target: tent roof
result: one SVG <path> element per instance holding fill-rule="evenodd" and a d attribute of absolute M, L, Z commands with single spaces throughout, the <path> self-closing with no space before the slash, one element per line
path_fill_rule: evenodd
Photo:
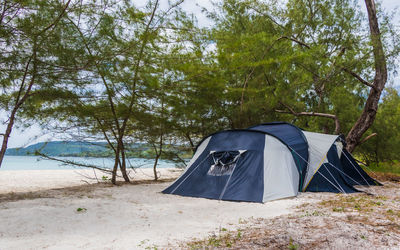
<path fill-rule="evenodd" d="M 266 134 L 271 136 L 274 137 L 280 141 L 290 149 L 290 147 L 288 147 L 287 143 L 280 138 L 273 134 L 265 131 L 253 129 L 227 129 L 229 130 L 224 130 L 215 132 L 204 137 L 197 145 L 195 151 L 196 152 L 199 146 L 208 138 L 221 133 L 230 132 L 248 132 L 253 133 Z"/>

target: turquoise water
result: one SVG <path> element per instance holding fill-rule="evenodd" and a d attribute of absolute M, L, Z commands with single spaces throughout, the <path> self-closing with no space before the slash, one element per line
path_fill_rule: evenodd
<path fill-rule="evenodd" d="M 59 162 L 51 160 L 46 160 L 38 156 L 5 156 L 0 171 L 5 170 L 47 170 L 76 169 L 79 167 L 70 166 L 66 166 Z M 94 165 L 109 168 L 113 166 L 113 158 L 101 158 L 79 157 L 58 157 L 61 159 L 68 160 L 81 163 Z M 139 158 L 132 158 L 128 161 L 130 166 L 135 167 L 148 168 L 152 168 L 155 160 L 151 160 Z M 161 160 L 158 165 L 159 168 L 175 167 L 175 164 Z"/>

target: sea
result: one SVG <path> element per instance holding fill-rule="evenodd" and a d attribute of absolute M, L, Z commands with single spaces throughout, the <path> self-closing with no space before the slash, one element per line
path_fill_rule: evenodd
<path fill-rule="evenodd" d="M 6 155 L 0 168 L 0 171 L 15 170 L 15 171 L 22 170 L 55 170 L 78 169 L 83 167 L 78 167 L 64 164 L 58 161 L 45 159 L 39 156 L 12 156 Z M 77 162 L 82 164 L 88 164 L 98 166 L 105 168 L 112 168 L 114 162 L 114 158 L 103 158 L 81 157 L 56 157 L 59 159 Z M 136 158 L 129 158 L 127 162 L 129 167 L 139 168 L 152 168 L 155 161 L 150 159 Z M 159 160 L 157 167 L 160 168 L 171 168 L 175 167 L 175 163 L 163 160 Z"/>

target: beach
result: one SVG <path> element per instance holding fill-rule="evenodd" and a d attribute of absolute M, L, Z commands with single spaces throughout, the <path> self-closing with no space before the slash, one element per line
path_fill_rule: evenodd
<path fill-rule="evenodd" d="M 73 170 L 29 170 L 7 171 L 0 171 L 0 194 L 15 192 L 32 192 L 36 191 L 75 186 L 98 183 L 99 182 L 104 183 L 111 178 L 109 174 L 97 170 L 87 169 L 77 169 Z M 152 168 L 137 168 L 137 169 L 129 171 L 132 181 L 147 180 L 152 180 L 154 177 Z M 181 174 L 182 170 L 174 168 L 159 168 L 157 171 L 161 180 L 175 179 Z M 119 181 L 124 181 L 120 176 L 116 179 Z"/>
<path fill-rule="evenodd" d="M 295 198 L 283 199 L 262 204 L 256 203 L 222 201 L 162 194 L 162 190 L 171 184 L 172 180 L 180 175 L 181 169 L 160 169 L 161 182 L 152 182 L 152 169 L 138 169 L 135 173 L 130 172 L 134 184 L 112 186 L 102 178 L 105 174 L 88 170 L 51 170 L 5 171 L 0 172 L 0 242 L 0 249 L 36 249 L 40 248 L 53 249 L 143 249 L 151 247 L 173 248 L 181 242 L 204 238 L 224 230 L 233 230 L 255 218 L 267 219 L 291 213 L 299 205 L 313 200 L 309 198 L 305 199 L 302 195 Z"/>

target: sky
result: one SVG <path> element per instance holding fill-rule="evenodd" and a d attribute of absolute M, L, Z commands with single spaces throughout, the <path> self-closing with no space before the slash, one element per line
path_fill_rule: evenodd
<path fill-rule="evenodd" d="M 53 135 L 43 133 L 39 126 L 34 124 L 30 127 L 26 129 L 14 128 L 11 135 L 9 139 L 8 147 L 22 147 L 39 142 L 43 141 L 54 140 Z M 210 0 L 185 0 L 181 7 L 188 13 L 192 13 L 196 16 L 198 20 L 198 24 L 202 27 L 208 26 L 213 23 L 201 12 L 202 6 L 210 10 L 214 7 L 213 6 Z M 392 11 L 396 8 L 400 8 L 400 0 L 382 0 L 382 5 L 388 12 Z M 395 87 L 400 90 L 400 76 L 389 79 L 389 85 L 392 81 Z M 359 4 L 362 8 L 366 14 L 366 8 L 363 0 L 359 0 Z M 3 133 L 5 131 L 6 125 L 0 123 L 0 133 Z M 144 1 L 140 0 L 132 0 L 138 3 L 137 5 L 139 8 Z M 400 13 L 395 18 L 394 22 L 400 23 Z M 161 1 L 161 7 L 166 6 L 167 1 L 163 0 L 165 1 Z M 5 113 L 0 111 L 0 117 L 6 117 Z"/>

